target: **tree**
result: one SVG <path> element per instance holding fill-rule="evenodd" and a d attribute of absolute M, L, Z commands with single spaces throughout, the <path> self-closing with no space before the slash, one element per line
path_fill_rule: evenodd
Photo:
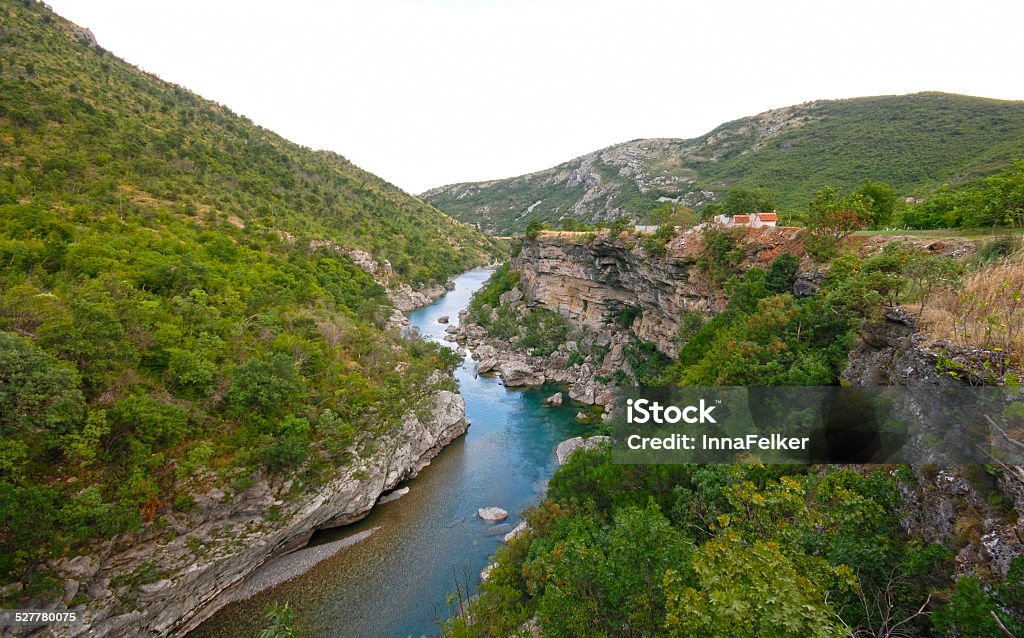
<path fill-rule="evenodd" d="M 868 218 L 867 220 L 871 228 L 883 228 L 892 220 L 897 200 L 896 192 L 889 184 L 882 182 L 874 182 L 866 180 L 854 192 L 854 196 L 860 196 L 867 205 Z"/>
<path fill-rule="evenodd" d="M 265 415 L 282 414 L 298 397 L 303 389 L 303 381 L 298 372 L 291 357 L 282 353 L 272 353 L 262 357 L 251 359 L 233 370 L 231 374 L 232 383 L 228 396 L 229 400 L 238 407 L 261 410 Z"/>
<path fill-rule="evenodd" d="M 904 271 L 914 291 L 918 294 L 920 305 L 918 315 L 923 314 L 925 306 L 935 291 L 945 288 L 951 289 L 959 285 L 962 266 L 954 258 L 940 255 L 935 255 L 926 250 L 910 250 Z"/>
<path fill-rule="evenodd" d="M 811 237 L 804 237 L 805 248 L 818 259 L 823 259 L 832 255 L 837 244 L 848 235 L 867 226 L 869 217 L 868 206 L 863 196 L 855 195 L 844 199 L 836 189 L 826 186 L 816 192 L 809 206 L 804 222 Z"/>
<path fill-rule="evenodd" d="M 681 204 L 675 204 L 668 202 L 664 202 L 661 206 L 652 210 L 648 215 L 648 223 L 654 225 L 660 226 L 665 225 L 688 227 L 695 225 L 697 221 L 697 214 L 690 208 Z"/>
<path fill-rule="evenodd" d="M 769 267 L 765 282 L 767 289 L 775 293 L 791 292 L 797 278 L 797 272 L 799 268 L 799 258 L 790 253 L 786 252 L 781 254 L 773 260 Z"/>
<path fill-rule="evenodd" d="M 988 206 L 988 217 L 995 223 L 1000 223 L 1017 227 L 1024 226 L 1024 161 L 1018 161 L 1008 170 L 986 180 L 986 190 L 990 195 Z"/>
<path fill-rule="evenodd" d="M 739 187 L 734 187 L 728 190 L 723 201 L 723 213 L 729 215 L 746 214 L 758 212 L 775 211 L 775 195 L 769 191 L 762 189 L 750 189 Z"/>
<path fill-rule="evenodd" d="M 546 225 L 541 221 L 537 219 L 533 219 L 528 223 L 525 235 L 531 239 L 536 239 L 542 231 L 546 229 Z"/>
<path fill-rule="evenodd" d="M 0 432 L 5 438 L 47 431 L 67 432 L 84 417 L 84 400 L 79 388 L 79 378 L 73 367 L 58 360 L 35 346 L 30 340 L 0 330 Z"/>
<path fill-rule="evenodd" d="M 967 638 L 1004 638 L 1009 635 L 1017 635 L 1021 629 L 1005 611 L 1001 610 L 997 600 L 983 589 L 979 580 L 972 576 L 963 576 L 956 583 L 954 594 L 944 608 L 932 616 L 934 627 L 945 635 L 958 635 Z"/>

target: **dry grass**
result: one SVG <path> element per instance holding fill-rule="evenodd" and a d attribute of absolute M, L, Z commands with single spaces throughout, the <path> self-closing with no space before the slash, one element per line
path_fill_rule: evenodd
<path fill-rule="evenodd" d="M 1024 361 L 1024 250 L 1013 254 L 964 276 L 962 285 L 958 290 L 946 291 L 939 295 L 923 309 L 921 318 L 930 335 L 962 347 L 974 347 L 1001 353 L 1010 366 Z"/>

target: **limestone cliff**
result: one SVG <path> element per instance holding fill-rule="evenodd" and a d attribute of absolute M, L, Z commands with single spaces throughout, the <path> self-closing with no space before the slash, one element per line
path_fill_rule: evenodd
<path fill-rule="evenodd" d="M 65 605 L 80 592 L 88 592 L 92 599 L 85 610 L 86 624 L 68 625 L 55 632 L 57 636 L 145 636 L 184 635 L 230 600 L 233 592 L 259 567 L 272 558 L 302 547 L 315 530 L 349 524 L 367 516 L 380 495 L 417 474 L 442 448 L 467 430 L 464 399 L 455 392 L 437 391 L 428 418 L 409 412 L 399 427 L 375 440 L 372 448 L 355 457 L 327 483 L 304 490 L 292 483 L 257 474 L 249 478 L 250 487 L 237 490 L 213 488 L 197 495 L 193 513 L 171 515 L 168 522 L 179 535 L 165 544 L 115 539 L 94 553 L 62 561 L 54 566 L 65 578 Z"/>
<path fill-rule="evenodd" d="M 669 242 L 663 256 L 650 255 L 633 237 L 610 237 L 607 231 L 596 233 L 542 233 L 534 239 L 524 241 L 521 252 L 512 260 L 512 269 L 520 273 L 520 286 L 529 304 L 558 312 L 580 327 L 600 331 L 623 317 L 634 317 L 628 327 L 640 340 L 653 344 L 665 355 L 675 357 L 679 350 L 678 335 L 680 318 L 687 310 L 716 315 L 727 301 L 723 290 L 710 282 L 698 266 L 701 250 L 701 229 L 688 229 Z M 749 231 L 743 239 L 747 263 L 765 265 L 785 250 L 800 251 L 796 228 L 766 228 Z"/>

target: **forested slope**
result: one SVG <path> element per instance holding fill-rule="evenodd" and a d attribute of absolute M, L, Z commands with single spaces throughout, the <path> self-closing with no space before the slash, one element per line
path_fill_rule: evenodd
<path fill-rule="evenodd" d="M 59 587 L 46 560 L 89 550 L 92 543 L 122 533 L 122 548 L 137 538 L 160 543 L 177 534 L 167 517 L 190 516 L 197 495 L 216 488 L 229 495 L 251 486 L 256 475 L 290 477 L 296 494 L 331 475 L 363 444 L 398 424 L 410 410 L 423 409 L 437 389 L 452 387 L 451 376 L 434 374 L 454 366 L 450 353 L 384 329 L 392 310 L 383 285 L 437 281 L 491 258 L 493 241 L 330 152 L 315 152 L 294 144 L 209 101 L 140 71 L 97 46 L 88 33 L 35 2 L 0 2 L 0 578 L 6 599 L 47 600 Z M 376 281 L 345 254 L 359 248 L 394 265 L 393 281 Z"/>

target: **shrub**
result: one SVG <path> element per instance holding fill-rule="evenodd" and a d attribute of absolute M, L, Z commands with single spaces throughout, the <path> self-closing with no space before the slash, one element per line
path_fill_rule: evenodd
<path fill-rule="evenodd" d="M 303 381 L 298 372 L 291 357 L 282 353 L 272 353 L 261 357 L 251 359 L 236 367 L 231 374 L 231 387 L 228 394 L 229 401 L 239 408 L 257 410 L 267 416 L 282 414 L 298 399 L 303 390 Z"/>
<path fill-rule="evenodd" d="M 797 278 L 797 273 L 799 266 L 799 259 L 791 253 L 786 252 L 781 254 L 773 260 L 769 267 L 766 278 L 766 287 L 771 291 L 775 293 L 791 292 Z"/>

